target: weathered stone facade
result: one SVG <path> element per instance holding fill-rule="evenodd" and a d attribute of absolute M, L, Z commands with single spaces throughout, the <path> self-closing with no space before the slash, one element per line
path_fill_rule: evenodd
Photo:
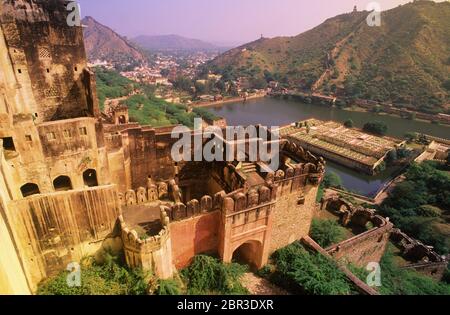
<path fill-rule="evenodd" d="M 345 226 L 352 226 L 358 230 L 362 231 L 353 237 L 326 249 L 327 252 L 337 260 L 344 260 L 364 269 L 370 263 L 379 263 L 384 254 L 389 241 L 391 232 L 394 226 L 389 220 L 375 214 L 375 210 L 354 206 L 350 203 L 336 196 L 334 196 L 323 200 L 322 205 L 323 210 L 327 209 L 337 214 L 341 217 L 341 223 Z M 369 222 L 371 228 L 367 228 Z"/>
<path fill-rule="evenodd" d="M 328 254 L 338 261 L 342 261 L 364 268 L 370 263 L 374 262 L 379 263 L 385 252 L 389 241 L 399 249 L 403 262 L 400 267 L 407 269 L 411 269 L 440 281 L 443 277 L 449 262 L 448 257 L 441 256 L 434 251 L 432 247 L 425 245 L 419 241 L 414 239 L 397 229 L 395 229 L 393 224 L 387 219 L 375 214 L 375 210 L 361 207 L 357 207 L 336 195 L 326 195 L 322 201 L 321 207 L 322 211 L 327 210 L 340 216 L 341 222 L 345 227 L 351 225 L 361 228 L 363 231 L 367 224 L 371 222 L 371 228 L 349 239 L 325 249 Z"/>

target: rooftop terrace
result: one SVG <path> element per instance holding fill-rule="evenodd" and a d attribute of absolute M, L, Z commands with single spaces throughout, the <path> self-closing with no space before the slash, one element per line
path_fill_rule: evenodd
<path fill-rule="evenodd" d="M 381 137 L 365 133 L 356 129 L 345 128 L 342 124 L 330 121 L 326 122 L 314 119 L 312 119 L 297 124 L 297 126 L 288 126 L 281 129 L 280 133 L 282 137 L 291 137 L 296 140 L 303 142 L 324 150 L 356 161 L 363 164 L 370 165 L 374 165 L 389 152 L 402 144 L 403 141 L 387 137 Z"/>

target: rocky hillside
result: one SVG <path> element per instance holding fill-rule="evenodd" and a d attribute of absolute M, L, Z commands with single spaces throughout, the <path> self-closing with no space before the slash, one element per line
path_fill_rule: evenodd
<path fill-rule="evenodd" d="M 213 71 L 224 73 L 233 77 L 242 76 L 264 77 L 268 80 L 278 80 L 291 87 L 314 90 L 318 92 L 383 101 L 390 101 L 424 111 L 433 112 L 448 112 L 450 100 L 450 2 L 437 3 L 430 1 L 417 1 L 383 12 L 381 18 L 383 24 L 379 27 L 369 27 L 366 21 L 369 12 L 355 12 L 334 17 L 313 29 L 294 37 L 282 37 L 271 39 L 262 39 L 230 51 L 220 56 L 209 65 Z"/>
<path fill-rule="evenodd" d="M 187 38 L 176 35 L 161 35 L 159 36 L 139 36 L 133 39 L 133 41 L 145 49 L 152 51 L 207 51 L 216 50 L 219 48 L 214 45 L 200 40 Z"/>
<path fill-rule="evenodd" d="M 84 36 L 86 51 L 90 61 L 99 60 L 104 60 L 109 61 L 119 66 L 144 63 L 147 61 L 146 56 L 134 45 L 125 38 L 121 36 L 108 27 L 101 24 L 91 17 L 86 17 L 81 21 L 84 26 Z"/>

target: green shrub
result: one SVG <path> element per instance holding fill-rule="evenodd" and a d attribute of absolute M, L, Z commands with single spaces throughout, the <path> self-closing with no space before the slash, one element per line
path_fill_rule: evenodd
<path fill-rule="evenodd" d="M 323 182 L 323 186 L 326 188 L 334 187 L 337 188 L 341 188 L 342 186 L 342 180 L 340 177 L 340 176 L 333 172 L 327 172 L 324 178 Z"/>
<path fill-rule="evenodd" d="M 195 257 L 191 265 L 181 272 L 183 278 L 187 286 L 187 290 L 189 294 L 197 295 L 214 294 L 248 294 L 248 291 L 240 284 L 240 279 L 246 271 L 247 267 L 235 263 L 229 264 L 224 264 L 217 259 L 209 256 L 200 255 Z"/>
<path fill-rule="evenodd" d="M 450 176 L 445 170 L 441 170 L 442 166 L 432 162 L 425 162 L 421 164 L 413 164 L 405 174 L 406 180 L 397 185 L 380 209 L 380 213 L 386 217 L 390 217 L 394 224 L 405 232 L 428 245 L 434 246 L 436 251 L 442 254 L 447 255 L 450 251 L 450 238 L 448 224 L 445 220 L 445 214 L 441 209 L 450 209 Z"/>
<path fill-rule="evenodd" d="M 178 282 L 172 279 L 166 280 L 161 280 L 161 278 L 158 282 L 158 287 L 156 291 L 157 296 L 158 295 L 180 295 L 181 291 L 180 286 Z"/>
<path fill-rule="evenodd" d="M 313 238 L 321 247 L 325 248 L 338 243 L 344 240 L 346 232 L 344 228 L 335 220 L 325 220 L 313 219 L 310 234 L 311 238 Z"/>
<path fill-rule="evenodd" d="M 353 286 L 347 279 L 344 273 L 339 270 L 335 262 L 317 253 L 311 253 L 306 250 L 298 243 L 295 243 L 276 252 L 272 257 L 275 262 L 277 270 L 271 277 L 271 281 L 294 293 L 298 293 L 314 295 L 347 295 L 356 293 Z"/>
<path fill-rule="evenodd" d="M 379 292 L 384 295 L 450 295 L 450 285 L 438 282 L 429 277 L 420 274 L 414 271 L 400 268 L 395 264 L 393 255 L 391 251 L 387 250 L 381 262 L 382 282 L 382 287 L 379 288 Z"/>
<path fill-rule="evenodd" d="M 104 265 L 98 265 L 90 261 L 84 261 L 81 265 L 81 287 L 68 287 L 67 280 L 68 272 L 62 272 L 57 276 L 41 283 L 38 288 L 37 294 L 40 295 L 147 295 L 148 282 L 146 281 L 147 275 L 139 270 L 130 270 L 122 265 L 119 259 L 108 256 Z"/>
<path fill-rule="evenodd" d="M 348 120 L 344 123 L 344 126 L 347 128 L 352 128 L 354 127 L 354 123 L 353 120 L 350 119 Z"/>
<path fill-rule="evenodd" d="M 388 130 L 388 127 L 386 123 L 379 121 L 373 121 L 375 122 L 370 122 L 365 124 L 363 128 L 363 129 L 365 132 L 370 133 L 381 136 L 387 135 L 386 134 Z"/>
<path fill-rule="evenodd" d="M 442 215 L 442 211 L 440 208 L 429 205 L 423 205 L 417 209 L 417 212 L 419 216 L 428 217 L 439 217 Z"/>

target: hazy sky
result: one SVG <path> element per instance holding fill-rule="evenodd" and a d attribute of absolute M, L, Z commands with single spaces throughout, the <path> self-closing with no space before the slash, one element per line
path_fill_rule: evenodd
<path fill-rule="evenodd" d="M 138 35 L 160 35 L 175 34 L 214 42 L 227 43 L 242 43 L 258 39 L 262 33 L 265 37 L 286 36 L 296 35 L 319 24 L 329 17 L 352 11 L 354 5 L 357 5 L 359 10 L 365 9 L 372 0 L 79 0 L 82 16 L 89 15 L 123 35 L 131 37 Z M 383 11 L 411 1 L 405 0 L 377 0 Z"/>

